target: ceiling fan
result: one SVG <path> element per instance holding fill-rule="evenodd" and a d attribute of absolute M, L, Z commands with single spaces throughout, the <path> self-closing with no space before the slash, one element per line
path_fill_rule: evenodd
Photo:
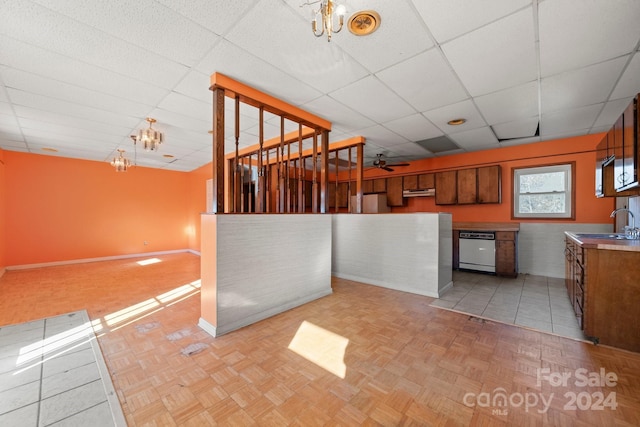
<path fill-rule="evenodd" d="M 386 160 L 382 159 L 383 155 L 382 153 L 378 153 L 376 158 L 373 162 L 373 166 L 390 172 L 395 170 L 391 167 L 409 166 L 409 163 L 403 163 L 387 164 Z"/>

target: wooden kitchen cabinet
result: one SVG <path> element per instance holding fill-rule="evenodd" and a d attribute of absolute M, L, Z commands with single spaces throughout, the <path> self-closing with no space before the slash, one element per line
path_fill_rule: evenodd
<path fill-rule="evenodd" d="M 403 189 L 406 190 L 418 190 L 418 175 L 407 175 L 409 176 L 404 176 L 403 183 Z"/>
<path fill-rule="evenodd" d="M 640 312 L 637 308 L 640 304 L 640 282 L 638 278 L 640 271 L 640 252 L 633 250 L 600 249 L 597 244 L 579 244 L 567 235 L 566 240 L 565 282 L 567 286 L 567 291 L 577 319 L 583 330 L 584 334 L 596 343 L 612 346 L 640 353 Z M 604 246 L 615 247 L 617 242 L 613 241 Z"/>
<path fill-rule="evenodd" d="M 363 194 L 371 194 L 374 192 L 373 189 L 373 180 L 371 179 L 367 179 L 369 180 L 363 180 L 362 183 L 362 188 Z"/>
<path fill-rule="evenodd" d="M 330 208 L 335 208 L 337 203 L 338 208 L 344 208 L 348 207 L 348 182 L 342 182 L 338 183 L 337 188 L 335 182 L 329 182 L 328 187 L 328 200 Z"/>
<path fill-rule="evenodd" d="M 435 175 L 435 205 L 451 205 L 457 203 L 457 170 L 452 171 L 436 172 Z"/>
<path fill-rule="evenodd" d="M 518 272 L 517 267 L 517 232 L 511 231 L 496 231 L 495 234 L 496 256 L 496 275 L 500 276 L 517 277 Z"/>
<path fill-rule="evenodd" d="M 386 179 L 386 183 L 387 205 L 392 207 L 404 206 L 403 188 L 403 176 L 397 176 L 395 177 L 390 177 Z"/>
<path fill-rule="evenodd" d="M 622 191 L 639 186 L 638 177 L 638 165 L 637 132 L 637 96 L 628 106 L 613 126 L 614 148 L 614 186 L 617 191 Z"/>
<path fill-rule="evenodd" d="M 481 204 L 486 203 L 501 203 L 501 165 L 494 165 L 492 166 L 481 167 L 477 168 L 477 198 L 476 202 Z"/>
<path fill-rule="evenodd" d="M 472 204 L 476 203 L 478 186 L 477 177 L 477 168 L 466 169 L 458 170 L 456 183 L 457 189 L 457 204 Z"/>
<path fill-rule="evenodd" d="M 378 178 L 373 180 L 373 192 L 376 193 L 384 193 L 387 191 L 386 186 L 386 179 L 384 178 Z"/>
<path fill-rule="evenodd" d="M 424 190 L 431 189 L 435 188 L 435 174 L 433 173 L 425 173 L 427 174 L 422 174 L 418 175 L 418 190 Z"/>

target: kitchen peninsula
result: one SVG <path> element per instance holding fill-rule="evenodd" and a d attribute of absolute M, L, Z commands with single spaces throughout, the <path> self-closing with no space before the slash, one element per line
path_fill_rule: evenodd
<path fill-rule="evenodd" d="M 566 232 L 566 275 L 565 282 L 568 294 L 578 320 L 585 334 L 595 342 L 637 352 L 640 352 L 640 313 L 637 309 L 640 305 L 640 240 L 613 239 L 584 237 L 577 233 Z"/>

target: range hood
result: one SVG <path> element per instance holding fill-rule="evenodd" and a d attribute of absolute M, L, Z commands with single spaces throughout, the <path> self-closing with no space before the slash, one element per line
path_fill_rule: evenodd
<path fill-rule="evenodd" d="M 431 197 L 435 196 L 435 188 L 429 188 L 431 189 L 413 190 L 403 190 L 403 197 Z"/>

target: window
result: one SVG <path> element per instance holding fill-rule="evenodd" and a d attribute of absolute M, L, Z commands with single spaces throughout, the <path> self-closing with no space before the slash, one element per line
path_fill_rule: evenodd
<path fill-rule="evenodd" d="M 513 182 L 514 194 L 513 216 L 517 218 L 574 218 L 573 211 L 573 176 L 572 169 L 575 164 L 562 164 L 556 165 L 515 169 Z"/>

